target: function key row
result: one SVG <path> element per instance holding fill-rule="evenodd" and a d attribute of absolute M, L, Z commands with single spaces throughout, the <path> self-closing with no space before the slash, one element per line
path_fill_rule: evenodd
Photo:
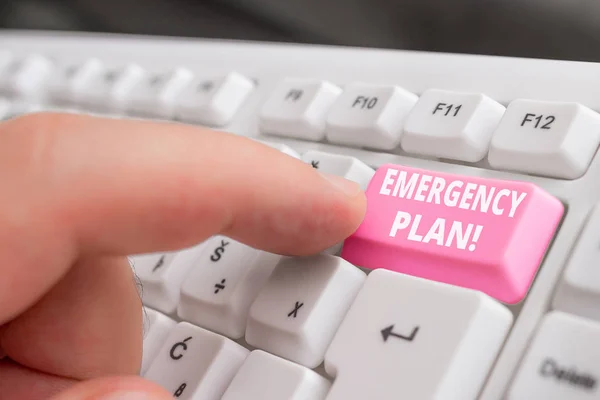
<path fill-rule="evenodd" d="M 137 64 L 128 64 L 110 68 L 98 59 L 89 59 L 80 63 L 61 63 L 55 64 L 43 56 L 33 55 L 22 58 L 15 58 L 6 53 L 0 53 L 0 95 L 15 98 L 19 101 L 34 102 L 45 101 L 57 107 L 39 107 L 43 109 L 54 109 L 85 108 L 101 112 L 164 119 L 176 119 L 204 124 L 211 126 L 223 126 L 228 124 L 254 88 L 255 84 L 251 79 L 236 72 L 232 72 L 216 76 L 197 76 L 187 68 L 178 68 L 161 73 L 150 73 Z"/>
<path fill-rule="evenodd" d="M 258 110 L 258 128 L 263 134 L 313 141 L 325 141 L 342 146 L 359 147 L 385 152 L 401 149 L 410 154 L 468 163 L 482 162 L 492 168 L 564 179 L 577 179 L 585 174 L 600 143 L 600 114 L 578 103 L 556 102 L 516 99 L 506 107 L 484 94 L 430 89 L 418 96 L 398 86 L 352 83 L 342 86 L 323 80 L 286 78 L 269 94 Z M 227 126 L 253 93 L 258 93 L 254 79 L 234 71 L 213 76 L 199 75 L 186 68 L 177 68 L 159 73 L 151 73 L 135 63 L 109 67 L 96 58 L 77 63 L 57 63 L 37 54 L 18 58 L 7 52 L 0 52 L 0 95 L 23 100 L 28 103 L 50 102 L 52 109 L 79 109 L 147 118 L 171 119 L 217 127 Z M 0 118 L 36 109 L 7 111 L 0 100 Z"/>
<path fill-rule="evenodd" d="M 398 86 L 373 85 L 362 83 L 353 83 L 341 88 L 330 82 L 301 79 L 285 79 L 264 104 L 260 114 L 260 130 L 266 134 L 315 141 L 327 141 L 335 144 L 388 151 L 400 148 L 408 153 L 437 158 L 468 162 L 486 161 L 493 168 L 567 179 L 577 179 L 585 173 L 600 143 L 600 114 L 580 104 L 518 99 L 505 106 L 483 94 L 431 89 L 418 96 Z"/>

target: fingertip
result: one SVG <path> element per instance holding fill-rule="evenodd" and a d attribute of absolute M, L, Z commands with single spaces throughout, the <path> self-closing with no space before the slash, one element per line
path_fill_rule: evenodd
<path fill-rule="evenodd" d="M 356 182 L 352 181 L 340 176 L 321 172 L 320 174 L 330 183 L 337 189 L 342 193 L 347 196 L 352 200 L 362 192 L 360 186 Z"/>
<path fill-rule="evenodd" d="M 281 202 L 268 209 L 263 207 L 255 208 L 254 212 L 236 215 L 233 222 L 222 234 L 258 249 L 287 256 L 303 256 L 316 254 L 340 243 L 355 232 L 362 222 L 366 212 L 366 195 L 354 182 L 343 183 L 338 178 L 334 184 L 318 172 L 310 172 L 312 178 L 304 181 L 304 190 L 296 189 L 295 193 L 288 193 L 281 198 Z"/>

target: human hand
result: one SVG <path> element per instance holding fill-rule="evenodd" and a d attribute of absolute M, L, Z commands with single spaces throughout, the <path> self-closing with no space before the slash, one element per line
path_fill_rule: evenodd
<path fill-rule="evenodd" d="M 171 395 L 156 385 L 137 377 L 142 357 L 142 306 L 127 255 L 181 249 L 198 243 L 215 234 L 222 234 L 254 247 L 281 254 L 300 255 L 317 253 L 346 238 L 357 228 L 365 212 L 366 200 L 358 185 L 336 177 L 325 178 L 311 166 L 254 141 L 228 134 L 177 124 L 116 120 L 55 114 L 36 114 L 0 123 L 0 349 L 7 357 L 0 362 L 0 399 L 106 400 L 171 399 Z"/>

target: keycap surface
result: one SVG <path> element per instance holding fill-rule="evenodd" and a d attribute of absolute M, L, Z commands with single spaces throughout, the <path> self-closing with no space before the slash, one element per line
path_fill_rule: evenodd
<path fill-rule="evenodd" d="M 455 92 L 444 90 L 431 89 L 420 95 L 419 100 L 406 119 L 401 145 L 403 149 L 409 153 L 473 162 L 479 161 L 486 156 L 492 135 L 504 113 L 505 107 L 484 94 Z"/>
<path fill-rule="evenodd" d="M 155 309 L 170 315 L 175 312 L 180 298 L 180 289 L 184 279 L 188 272 L 203 249 L 203 244 L 196 246 L 177 252 L 163 253 L 156 253 L 137 255 L 132 258 L 134 264 L 133 268 L 136 275 L 142 283 L 142 299 L 145 304 Z"/>
<path fill-rule="evenodd" d="M 365 273 L 339 257 L 324 254 L 315 256 L 285 259 L 281 261 L 256 299 L 250 310 L 245 339 L 251 345 L 313 369 L 322 363 L 324 354 L 336 330 L 365 279 Z"/>
<path fill-rule="evenodd" d="M 480 290 L 506 303 L 517 303 L 523 299 L 563 215 L 563 206 L 560 201 L 532 183 L 496 180 L 423 170 L 388 163 L 377 170 L 367 189 L 368 206 L 366 216 L 356 232 L 345 241 L 341 256 L 355 265 L 371 269 L 384 268 L 412 275 Z"/>
<path fill-rule="evenodd" d="M 175 321 L 161 313 L 149 308 L 144 307 L 144 329 L 143 352 L 142 364 L 140 372 L 142 375 L 146 372 L 154 358 L 159 351 L 169 334 L 171 329 L 175 327 L 176 323 Z"/>
<path fill-rule="evenodd" d="M 325 356 L 325 370 L 335 378 L 327 400 L 371 399 L 384 400 L 407 399 L 474 400 L 479 391 L 512 323 L 512 315 L 506 307 L 481 292 L 399 274 L 386 270 L 377 270 L 370 273 L 337 332 Z"/>
<path fill-rule="evenodd" d="M 398 86 L 375 85 L 362 83 L 354 83 L 345 87 L 343 92 L 332 107 L 327 117 L 326 137 L 330 142 L 345 145 L 389 150 L 398 146 L 402 135 L 402 126 L 407 115 L 418 99 L 416 95 Z"/>
<path fill-rule="evenodd" d="M 260 350 L 254 350 L 249 355 L 229 386 L 221 400 L 323 400 L 328 392 L 330 385 L 330 381 L 312 370 Z"/>
<path fill-rule="evenodd" d="M 130 113 L 144 117 L 166 118 L 171 119 L 174 115 L 178 98 L 187 86 L 193 80 L 194 74 L 187 68 L 180 67 L 169 71 L 157 74 L 149 74 L 132 89 L 131 97 L 128 100 Z"/>
<path fill-rule="evenodd" d="M 0 91 L 17 97 L 38 97 L 44 90 L 44 84 L 50 75 L 54 66 L 51 60 L 44 56 L 39 54 L 34 54 L 19 58 L 15 58 L 5 67 L 0 76 Z"/>
<path fill-rule="evenodd" d="M 214 236 L 205 242 L 204 248 L 182 283 L 178 308 L 178 316 L 182 319 L 232 338 L 237 339 L 244 336 L 248 312 L 252 303 L 263 286 L 279 260 L 280 256 L 255 249 L 236 241 L 223 236 Z"/>
<path fill-rule="evenodd" d="M 309 140 L 322 140 L 325 136 L 326 116 L 341 91 L 339 87 L 327 81 L 304 79 L 287 78 L 280 83 L 270 96 L 261 109 L 259 116 L 259 123 L 260 129 L 263 133 Z"/>
<path fill-rule="evenodd" d="M 322 172 L 343 177 L 360 185 L 361 189 L 365 190 L 375 171 L 363 162 L 354 157 L 347 156 L 315 150 L 306 151 L 302 156 L 302 160 L 309 164 L 314 168 Z"/>
<path fill-rule="evenodd" d="M 134 63 L 127 63 L 116 67 L 106 69 L 103 74 L 95 76 L 86 88 L 85 94 L 81 96 L 81 102 L 91 108 L 113 112 L 123 112 L 127 106 L 127 102 L 135 87 L 141 82 L 145 75 L 145 70 L 140 66 Z"/>
<path fill-rule="evenodd" d="M 176 398 L 184 400 L 219 400 L 249 353 L 247 349 L 227 338 L 185 322 L 180 322 L 171 332 L 158 353 L 144 377 L 149 380 L 158 384 L 164 388 Z"/>
<path fill-rule="evenodd" d="M 509 104 L 504 115 L 492 137 L 488 159 L 490 165 L 494 168 L 566 179 L 575 179 L 581 177 L 586 171 L 600 143 L 600 114 L 581 104 L 564 102 L 539 101 L 526 99 L 516 99 Z"/>
<path fill-rule="evenodd" d="M 553 308 L 600 321 L 600 270 L 597 265 L 600 258 L 600 203 L 592 211 L 569 259 L 564 272 L 553 299 Z"/>
<path fill-rule="evenodd" d="M 243 104 L 252 91 L 254 84 L 251 79 L 239 73 L 232 72 L 224 76 L 214 79 L 207 79 L 200 77 L 191 82 L 178 98 L 176 112 L 177 117 L 185 121 L 196 122 L 214 127 L 227 125 L 232 119 Z"/>
<path fill-rule="evenodd" d="M 600 324 L 584 318 L 555 311 L 550 313 L 545 317 L 539 327 L 538 331 L 517 372 L 516 377 L 508 393 L 507 400 L 584 400 L 599 399 L 600 361 Z"/>
<path fill-rule="evenodd" d="M 49 82 L 48 89 L 52 98 L 57 102 L 61 104 L 79 104 L 87 89 L 91 88 L 93 81 L 102 75 L 105 69 L 102 61 L 96 58 L 91 58 L 81 63 L 71 63 L 63 65 L 59 70 L 55 72 L 53 79 Z"/>

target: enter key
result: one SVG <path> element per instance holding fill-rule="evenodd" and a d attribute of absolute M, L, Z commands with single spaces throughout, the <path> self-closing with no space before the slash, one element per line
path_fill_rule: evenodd
<path fill-rule="evenodd" d="M 520 302 L 524 298 L 563 216 L 564 206 L 559 200 L 532 183 L 466 176 L 388 164 L 377 170 L 366 191 L 368 207 L 365 218 L 355 233 L 345 241 L 341 256 L 355 265 L 371 269 L 385 269 L 481 291 L 505 303 L 512 304 Z"/>

